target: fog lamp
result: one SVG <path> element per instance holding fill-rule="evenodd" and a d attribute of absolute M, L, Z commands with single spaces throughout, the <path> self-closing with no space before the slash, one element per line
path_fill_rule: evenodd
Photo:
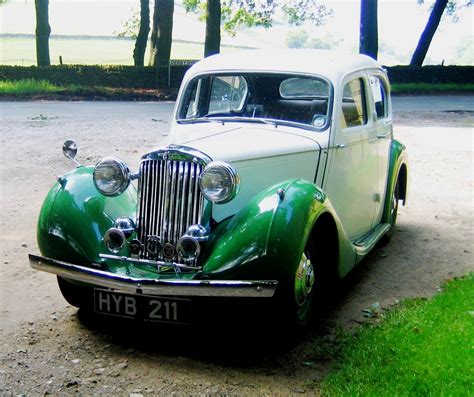
<path fill-rule="evenodd" d="M 124 246 L 126 241 L 126 238 L 124 234 L 120 229 L 115 228 L 111 228 L 106 231 L 103 239 L 104 243 L 109 250 L 114 253 L 118 253 Z"/>
<path fill-rule="evenodd" d="M 198 241 L 194 238 L 189 236 L 184 236 L 177 242 L 177 249 L 179 256 L 186 261 L 190 261 L 195 260 L 199 256 L 200 252 L 200 245 Z"/>

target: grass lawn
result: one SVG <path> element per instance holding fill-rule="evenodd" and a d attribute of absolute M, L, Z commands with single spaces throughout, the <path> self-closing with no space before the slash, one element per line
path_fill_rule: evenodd
<path fill-rule="evenodd" d="M 3 98 L 18 100 L 30 99 L 31 100 L 43 99 L 56 100 L 74 100 L 78 99 L 83 100 L 102 100 L 106 99 L 111 100 L 145 100 L 149 101 L 170 100 L 174 100 L 176 95 L 175 90 L 168 91 L 164 92 L 157 89 L 139 89 L 123 88 L 97 87 L 77 85 L 72 84 L 64 86 L 59 86 L 44 80 L 25 79 L 13 81 L 0 81 L 0 99 Z"/>
<path fill-rule="evenodd" d="M 385 314 L 379 323 L 366 326 L 345 340 L 341 355 L 334 371 L 320 385 L 322 395 L 331 396 L 474 396 L 474 272 L 464 278 L 450 281 L 444 285 L 443 292 L 428 300 L 424 299 L 407 300 L 398 307 Z"/>

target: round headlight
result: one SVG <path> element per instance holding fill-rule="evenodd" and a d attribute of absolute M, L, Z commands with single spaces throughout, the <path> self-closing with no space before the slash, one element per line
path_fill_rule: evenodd
<path fill-rule="evenodd" d="M 201 191 L 206 198 L 213 203 L 220 204 L 227 203 L 235 197 L 238 191 L 240 184 L 240 179 L 237 173 L 233 167 L 227 163 L 215 161 L 207 165 L 201 175 L 199 180 Z"/>
<path fill-rule="evenodd" d="M 128 168 L 122 160 L 112 157 L 105 157 L 96 164 L 93 175 L 94 184 L 101 193 L 108 196 L 115 196 L 124 192 L 127 188 L 130 182 L 130 173 Z"/>

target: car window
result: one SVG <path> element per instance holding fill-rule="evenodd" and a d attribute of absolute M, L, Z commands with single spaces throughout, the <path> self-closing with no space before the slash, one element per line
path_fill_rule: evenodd
<path fill-rule="evenodd" d="M 327 83 L 322 80 L 311 78 L 297 77 L 284 79 L 280 85 L 279 91 L 282 98 L 318 98 L 322 96 L 326 98 L 329 94 L 329 87 Z"/>
<path fill-rule="evenodd" d="M 347 83 L 344 87 L 341 114 L 341 123 L 343 128 L 346 128 L 364 125 L 367 121 L 367 114 L 365 97 L 364 84 L 362 78 L 357 78 Z"/>
<path fill-rule="evenodd" d="M 377 119 L 379 119 L 387 117 L 387 99 L 385 87 L 383 83 L 379 77 L 375 76 L 370 76 L 369 79 L 371 89 L 374 100 Z"/>
<path fill-rule="evenodd" d="M 242 110 L 244 104 L 248 89 L 246 81 L 242 76 L 219 76 L 212 79 L 210 98 L 208 113 L 210 115 L 217 113 L 228 112 L 238 112 Z"/>

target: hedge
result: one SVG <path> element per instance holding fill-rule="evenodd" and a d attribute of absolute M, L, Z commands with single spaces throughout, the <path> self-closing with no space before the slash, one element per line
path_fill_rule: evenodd
<path fill-rule="evenodd" d="M 54 84 L 61 86 L 72 84 L 76 84 L 86 86 L 101 86 L 119 88 L 157 88 L 161 78 L 167 87 L 169 78 L 170 88 L 178 88 L 184 75 L 190 66 L 189 64 L 181 64 L 163 68 L 147 67 L 125 66 L 72 65 L 59 65 L 43 67 L 29 66 L 30 67 L 14 66 L 0 66 L 0 80 L 16 80 L 25 79 L 46 80 Z"/>
<path fill-rule="evenodd" d="M 453 83 L 457 84 L 470 83 L 474 82 L 474 66 L 445 66 L 437 65 L 435 66 L 425 66 L 421 67 L 403 66 L 399 66 L 387 67 L 389 77 L 391 82 L 400 83 Z"/>
<path fill-rule="evenodd" d="M 153 67 L 80 65 L 60 65 L 45 67 L 30 66 L 30 67 L 0 65 L 0 80 L 40 79 L 45 80 L 57 85 L 77 84 L 87 86 L 98 86 L 128 88 L 157 88 L 160 80 L 164 81 L 164 86 L 168 86 L 168 78 L 170 88 L 178 88 L 185 73 L 193 62 L 187 61 L 176 62 L 169 67 L 157 69 Z M 391 82 L 400 83 L 472 83 L 474 79 L 474 66 L 425 66 L 421 67 L 401 66 L 387 67 Z"/>

